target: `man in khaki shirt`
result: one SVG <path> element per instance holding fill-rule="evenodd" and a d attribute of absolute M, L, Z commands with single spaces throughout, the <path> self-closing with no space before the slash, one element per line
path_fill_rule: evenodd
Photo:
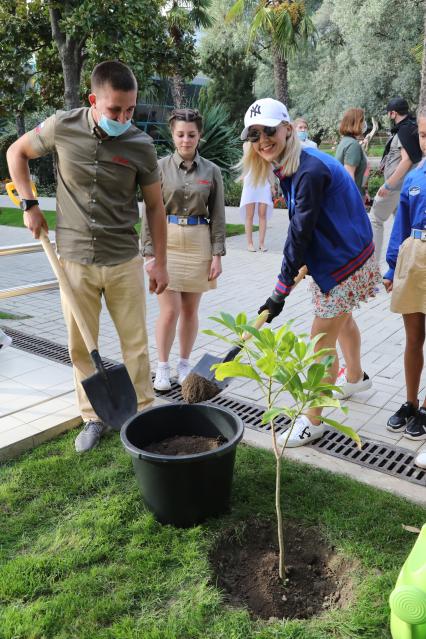
<path fill-rule="evenodd" d="M 168 281 L 166 266 L 166 219 L 161 192 L 156 155 L 151 139 L 130 123 L 137 100 L 137 84 L 134 75 L 126 65 L 113 61 L 98 64 L 92 72 L 90 106 L 57 113 L 15 142 L 9 149 L 7 155 L 11 177 L 21 198 L 25 224 L 37 239 L 42 229 L 48 230 L 45 218 L 32 194 L 28 164 L 29 160 L 54 152 L 57 160 L 57 220 L 56 235 L 58 254 L 95 342 L 98 337 L 102 293 L 119 335 L 123 359 L 136 390 L 139 410 L 148 407 L 153 400 L 146 331 L 143 263 L 134 226 L 139 220 L 136 192 L 139 184 L 146 206 L 146 214 L 155 249 L 156 260 L 149 265 L 149 291 L 159 294 L 166 288 Z M 68 305 L 62 297 L 62 305 L 68 331 L 70 356 L 73 363 L 76 389 L 80 411 L 85 424 L 75 443 L 77 452 L 84 452 L 96 446 L 107 428 L 96 415 L 80 382 L 94 372 L 93 365 Z"/>

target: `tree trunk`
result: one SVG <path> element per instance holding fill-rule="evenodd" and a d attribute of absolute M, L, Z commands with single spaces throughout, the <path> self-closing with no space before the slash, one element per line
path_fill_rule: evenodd
<path fill-rule="evenodd" d="M 76 108 L 81 106 L 79 91 L 80 84 L 81 66 L 78 62 L 80 52 L 77 49 L 77 45 L 71 47 L 68 46 L 61 57 L 64 81 L 64 101 L 65 109 L 68 110 Z"/>
<path fill-rule="evenodd" d="M 170 83 L 173 103 L 176 108 L 185 108 L 187 105 L 185 88 L 185 84 L 183 79 L 180 75 L 176 74 L 171 78 Z"/>
<path fill-rule="evenodd" d="M 80 79 L 83 61 L 83 52 L 84 42 L 78 41 L 61 30 L 60 24 L 61 16 L 60 9 L 56 8 L 50 8 L 49 11 L 52 34 L 58 48 L 63 71 L 64 83 L 64 104 L 66 111 L 81 106 L 79 94 Z"/>
<path fill-rule="evenodd" d="M 288 78 L 287 76 L 288 66 L 287 62 L 279 51 L 275 50 L 273 54 L 274 81 L 275 89 L 275 98 L 280 101 L 288 107 Z"/>
<path fill-rule="evenodd" d="M 424 0 L 424 31 L 423 54 L 422 62 L 421 79 L 421 86 L 419 100 L 419 107 L 426 107 L 426 0 Z"/>
<path fill-rule="evenodd" d="M 16 128 L 18 137 L 21 137 L 26 131 L 25 121 L 25 117 L 23 113 L 22 112 L 18 112 L 16 116 Z"/>

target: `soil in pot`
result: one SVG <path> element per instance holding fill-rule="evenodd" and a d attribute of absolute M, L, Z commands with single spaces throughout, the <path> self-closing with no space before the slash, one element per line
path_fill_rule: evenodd
<path fill-rule="evenodd" d="M 227 441 L 224 437 L 220 436 L 214 438 L 194 435 L 182 436 L 176 435 L 157 442 L 144 446 L 144 450 L 157 454 L 174 456 L 195 454 L 217 449 Z"/>
<path fill-rule="evenodd" d="M 211 554 L 210 559 L 216 579 L 215 583 L 226 592 L 228 602 L 236 606 L 246 606 L 254 618 L 270 619 L 275 618 L 306 619 L 316 616 L 330 607 L 343 607 L 348 604 L 353 594 L 348 563 L 338 557 L 333 549 L 323 539 L 318 528 L 305 526 L 300 522 L 286 522 L 284 532 L 286 559 L 286 584 L 281 581 L 278 574 L 278 546 L 275 522 L 252 520 L 247 522 L 245 529 L 242 533 L 235 530 L 225 532 Z"/>

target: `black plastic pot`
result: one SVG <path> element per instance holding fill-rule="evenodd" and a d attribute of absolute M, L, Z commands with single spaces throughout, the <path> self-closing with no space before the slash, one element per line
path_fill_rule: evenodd
<path fill-rule="evenodd" d="M 244 426 L 241 419 L 231 411 L 221 407 L 199 404 L 175 404 L 171 403 L 143 411 L 127 421 L 121 431 L 121 440 L 127 452 L 131 455 L 138 485 L 148 507 L 160 523 L 171 524 L 180 527 L 188 527 L 199 523 L 209 517 L 219 515 L 229 510 L 236 447 L 243 435 Z M 209 437 L 222 436 L 228 441 L 217 449 L 202 453 L 178 456 L 170 456 L 148 452 L 143 449 L 148 445 L 176 435 L 197 435 Z"/>

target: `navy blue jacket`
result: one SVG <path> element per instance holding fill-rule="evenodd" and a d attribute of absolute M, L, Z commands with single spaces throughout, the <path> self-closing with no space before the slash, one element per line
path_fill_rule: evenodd
<path fill-rule="evenodd" d="M 412 229 L 426 230 L 426 161 L 425 161 L 406 176 L 401 189 L 400 201 L 388 246 L 386 257 L 389 266 L 389 270 L 384 276 L 385 279 L 393 280 L 400 246 L 410 235 Z"/>
<path fill-rule="evenodd" d="M 288 207 L 290 222 L 281 269 L 273 296 L 280 298 L 289 294 L 295 277 L 300 267 L 306 263 L 310 274 L 323 293 L 328 292 L 359 269 L 374 252 L 372 228 L 358 189 L 352 177 L 336 159 L 316 149 L 304 148 L 301 153 L 300 165 L 295 174 L 290 177 L 283 175 L 284 166 L 276 170 Z"/>

